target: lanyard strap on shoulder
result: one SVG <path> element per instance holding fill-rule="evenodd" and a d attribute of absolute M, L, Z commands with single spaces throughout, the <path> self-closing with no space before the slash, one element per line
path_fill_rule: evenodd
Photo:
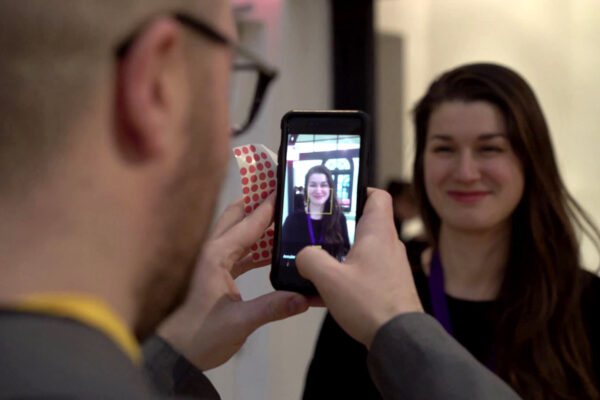
<path fill-rule="evenodd" d="M 432 314 L 448 333 L 453 336 L 452 325 L 446 296 L 444 288 L 444 278 L 443 269 L 439 253 L 440 252 L 436 249 L 433 253 L 430 265 L 430 271 L 428 281 L 429 290 L 432 309 Z M 497 350 L 496 346 L 492 346 L 486 365 L 491 370 L 495 372 L 497 370 L 498 358 Z"/>
<path fill-rule="evenodd" d="M 308 213 L 306 214 L 308 227 L 311 239 L 311 242 L 313 246 L 318 245 L 322 245 L 323 237 L 323 229 L 321 229 L 319 240 L 318 244 L 315 239 L 314 231 L 313 227 L 312 220 L 309 213 Z"/>

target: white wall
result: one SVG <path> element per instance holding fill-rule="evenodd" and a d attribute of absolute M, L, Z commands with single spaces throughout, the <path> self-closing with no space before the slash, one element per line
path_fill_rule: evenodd
<path fill-rule="evenodd" d="M 380 32 L 402 36 L 404 50 L 404 64 L 399 68 L 404 78 L 403 108 L 396 111 L 403 114 L 403 176 L 410 177 L 414 149 L 409 112 L 433 78 L 443 71 L 467 62 L 488 61 L 503 63 L 513 68 L 525 77 L 535 90 L 549 123 L 560 169 L 568 187 L 575 197 L 592 216 L 596 223 L 600 223 L 600 158 L 597 154 L 600 148 L 600 31 L 600 2 L 595 0 L 399 0 L 389 1 L 379 0 L 376 7 L 376 26 Z M 584 242 L 584 262 L 586 266 L 596 268 L 600 262 L 590 243 Z"/>
<path fill-rule="evenodd" d="M 276 152 L 280 138 L 280 119 L 289 109 L 331 108 L 331 101 L 329 4 L 328 0 L 241 0 L 233 3 L 253 5 L 252 10 L 242 15 L 241 32 L 243 42 L 280 69 L 280 74 L 270 90 L 258 121 L 250 131 L 234 141 L 233 146 L 249 143 L 263 143 Z M 251 335 L 241 351 L 226 364 L 207 373 L 224 400 L 240 400 L 299 399 L 301 395 L 306 368 L 312 354 L 315 341 L 324 313 L 324 309 L 313 309 L 300 316 L 267 325 Z M 249 299 L 273 290 L 268 279 L 269 266 L 262 270 L 250 272 L 236 281 L 244 298 Z M 241 186 L 233 155 L 217 211 L 221 211 L 230 202 L 241 196 Z"/>

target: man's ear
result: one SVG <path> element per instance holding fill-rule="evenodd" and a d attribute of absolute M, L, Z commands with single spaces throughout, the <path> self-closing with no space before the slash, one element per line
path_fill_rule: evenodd
<path fill-rule="evenodd" d="M 117 71 L 116 107 L 117 143 L 127 156 L 140 160 L 165 155 L 179 139 L 178 131 L 184 125 L 185 111 L 189 104 L 190 97 L 187 72 L 185 66 L 183 34 L 177 23 L 169 18 L 161 18 L 154 21 L 140 33 L 123 58 L 119 60 Z"/>

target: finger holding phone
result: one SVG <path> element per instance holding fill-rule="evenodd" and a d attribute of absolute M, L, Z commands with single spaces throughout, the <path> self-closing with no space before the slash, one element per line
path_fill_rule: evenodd
<path fill-rule="evenodd" d="M 250 246 L 255 243 L 272 221 L 274 202 L 274 195 L 270 195 L 251 215 L 245 216 L 241 199 L 229 205 L 215 225 L 211 237 L 206 243 L 201 253 L 192 281 L 188 297 L 180 308 L 159 327 L 158 333 L 200 370 L 204 371 L 217 367 L 225 362 L 239 350 L 249 335 L 262 325 L 306 311 L 308 307 L 307 298 L 297 293 L 279 291 L 271 292 L 251 300 L 244 301 L 235 283 L 235 278 L 249 270 L 265 266 L 269 261 L 254 262 L 250 253 Z"/>
<path fill-rule="evenodd" d="M 423 312 L 403 245 L 397 238 L 393 222 L 391 197 L 384 191 L 369 188 L 368 197 L 361 219 L 357 226 L 354 244 L 343 264 L 321 249 L 308 246 L 297 255 L 296 264 L 300 274 L 315 285 L 322 299 L 335 319 L 345 331 L 355 339 L 369 347 L 378 329 L 398 314 L 412 312 Z"/>

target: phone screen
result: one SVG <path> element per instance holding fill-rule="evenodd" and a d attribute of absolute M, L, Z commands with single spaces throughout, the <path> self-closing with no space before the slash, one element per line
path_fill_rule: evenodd
<path fill-rule="evenodd" d="M 360 161 L 361 136 L 353 134 L 287 134 L 285 174 L 283 189 L 283 205 L 281 211 L 279 265 L 283 268 L 295 267 L 296 254 L 306 246 L 315 246 L 321 248 L 340 261 L 344 260 L 354 240 L 358 202 L 358 188 Z"/>
<path fill-rule="evenodd" d="M 295 291 L 306 294 L 316 294 L 316 289 L 312 283 L 301 277 L 296 267 L 296 255 L 307 246 L 314 246 L 322 249 L 341 262 L 345 260 L 354 240 L 356 225 L 366 198 L 366 168 L 370 119 L 367 114 L 358 111 L 320 110 L 316 111 L 292 111 L 283 116 L 282 123 L 282 135 L 279 156 L 273 256 L 270 279 L 275 289 Z"/>

